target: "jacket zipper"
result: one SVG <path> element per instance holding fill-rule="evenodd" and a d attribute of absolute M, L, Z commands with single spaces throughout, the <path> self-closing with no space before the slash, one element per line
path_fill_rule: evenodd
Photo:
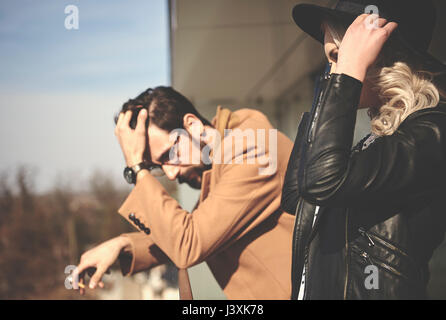
<path fill-rule="evenodd" d="M 369 247 L 371 247 L 375 246 L 375 242 L 371 239 L 373 239 L 378 242 L 384 247 L 392 251 L 396 252 L 396 253 L 412 262 L 415 266 L 416 265 L 415 261 L 405 252 L 387 241 L 380 236 L 375 233 L 370 231 L 366 231 L 362 226 L 358 230 L 361 235 L 365 237 L 367 237 L 369 243 Z"/>
<path fill-rule="evenodd" d="M 313 118 L 310 128 L 307 141 L 309 144 L 313 140 L 315 124 L 317 120 L 318 114 L 319 116 L 319 110 L 321 103 L 321 99 L 324 92 L 322 89 L 318 97 L 318 101 Z"/>
<path fill-rule="evenodd" d="M 369 247 L 375 246 L 375 243 L 372 238 L 388 249 L 392 250 L 402 256 L 408 259 L 414 263 L 410 256 L 405 252 L 393 245 L 382 238 L 375 233 L 370 231 L 367 232 L 362 226 L 358 230 L 361 235 L 368 238 L 369 242 Z M 392 273 L 403 278 L 408 279 L 403 274 L 394 268 L 390 266 L 383 260 L 379 258 L 371 258 L 364 250 L 361 254 L 362 258 L 368 259 L 371 264 L 374 264 L 373 261 L 378 265 Z"/>
<path fill-rule="evenodd" d="M 344 296 L 344 300 L 347 300 L 347 296 L 348 278 L 349 269 L 348 264 L 349 249 L 348 238 L 348 216 L 349 212 L 347 207 L 346 215 L 345 226 L 345 259 L 346 271 L 344 289 L 344 293 L 343 298 Z"/>
<path fill-rule="evenodd" d="M 393 267 L 388 265 L 386 262 L 379 258 L 375 257 L 372 258 L 368 253 L 358 248 L 354 251 L 356 252 L 368 263 L 372 265 L 376 265 L 381 267 L 386 270 L 395 275 L 403 278 L 407 280 L 407 277 Z"/>
<path fill-rule="evenodd" d="M 403 257 L 404 257 L 409 261 L 419 270 L 418 264 L 417 264 L 415 260 L 404 251 L 392 244 L 378 235 L 374 232 L 369 231 L 369 235 L 384 246 L 393 251 L 396 252 Z M 407 279 L 407 277 L 400 273 L 396 270 L 390 266 L 389 267 L 383 266 L 385 268 L 390 269 L 388 268 L 394 269 L 396 274 L 401 274 L 402 277 Z M 423 277 L 422 273 L 418 270 L 419 274 L 421 280 Z"/>
<path fill-rule="evenodd" d="M 362 227 L 361 226 L 358 230 L 358 231 L 362 236 L 367 238 L 369 243 L 368 242 L 369 247 L 371 247 L 375 246 L 375 243 L 374 242 L 367 231 Z"/>
<path fill-rule="evenodd" d="M 405 276 L 400 272 L 394 268 L 381 261 L 381 260 L 377 258 L 373 258 L 373 260 L 369 255 L 369 260 L 373 265 L 375 264 L 389 271 L 389 272 L 394 274 L 407 280 L 407 277 Z"/>
<path fill-rule="evenodd" d="M 319 115 L 320 107 L 321 107 L 323 94 L 325 93 L 327 85 L 321 81 L 328 81 L 331 77 L 330 71 L 331 69 L 331 63 L 328 63 L 325 69 L 324 74 L 319 81 L 318 86 L 318 90 L 319 90 L 316 102 L 316 105 L 313 111 L 311 124 L 310 125 L 308 129 L 307 136 L 307 143 L 311 143 L 313 139 L 314 135 L 314 130 L 317 119 Z"/>
<path fill-rule="evenodd" d="M 407 257 L 405 258 L 410 258 L 407 253 L 400 249 L 394 245 L 393 245 L 376 234 L 373 232 L 369 231 L 365 233 L 370 237 L 371 237 L 380 243 L 384 246 L 396 252 L 402 256 Z"/>

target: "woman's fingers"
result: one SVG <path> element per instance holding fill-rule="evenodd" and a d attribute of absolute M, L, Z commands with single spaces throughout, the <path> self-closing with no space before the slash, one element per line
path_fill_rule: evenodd
<path fill-rule="evenodd" d="M 387 21 L 386 19 L 382 18 L 378 18 L 377 21 L 377 26 L 380 28 L 386 25 Z"/>
<path fill-rule="evenodd" d="M 390 22 L 383 26 L 383 30 L 384 28 L 387 32 L 389 37 L 397 28 L 398 26 L 399 25 L 395 22 Z"/>
<path fill-rule="evenodd" d="M 353 22 L 351 25 L 351 26 L 358 25 L 364 22 L 364 21 L 371 15 L 363 13 L 365 14 L 363 14 L 359 15 Z"/>
<path fill-rule="evenodd" d="M 368 68 L 375 62 L 381 51 L 384 44 L 390 35 L 396 28 L 397 24 L 393 22 L 389 22 L 385 19 L 380 17 L 376 14 L 362 14 L 356 18 L 354 22 L 348 28 L 342 41 L 339 49 L 336 72 L 346 74 L 361 81 L 364 81 Z"/>

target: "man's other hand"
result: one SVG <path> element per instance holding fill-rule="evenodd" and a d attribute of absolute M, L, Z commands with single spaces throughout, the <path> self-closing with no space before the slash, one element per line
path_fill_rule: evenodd
<path fill-rule="evenodd" d="M 129 239 L 126 237 L 117 237 L 103 243 L 84 253 L 81 257 L 79 264 L 73 273 L 74 279 L 78 279 L 79 283 L 84 284 L 85 282 L 85 274 L 87 273 L 90 277 L 89 288 L 94 289 L 98 286 L 101 288 L 105 287 L 102 281 L 103 274 L 104 275 L 117 259 L 121 251 L 130 245 Z M 83 286 L 79 286 L 81 296 L 86 292 Z"/>

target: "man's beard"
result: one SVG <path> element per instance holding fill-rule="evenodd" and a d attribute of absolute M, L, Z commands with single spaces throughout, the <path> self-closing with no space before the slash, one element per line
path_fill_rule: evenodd
<path fill-rule="evenodd" d="M 203 172 L 212 168 L 212 164 L 204 164 L 202 161 L 199 165 L 193 166 L 187 169 L 184 174 L 180 175 L 177 179 L 179 183 L 187 183 L 191 188 L 196 189 L 201 189 L 202 179 Z M 200 150 L 200 154 L 202 154 L 202 151 L 206 144 L 202 141 L 198 142 L 198 141 L 193 139 L 191 143 L 199 144 Z"/>
<path fill-rule="evenodd" d="M 210 169 L 212 165 L 207 165 L 201 164 L 201 165 L 189 168 L 185 173 L 178 177 L 178 181 L 181 185 L 181 183 L 186 183 L 192 188 L 197 189 L 201 189 L 202 178 L 203 172 Z"/>

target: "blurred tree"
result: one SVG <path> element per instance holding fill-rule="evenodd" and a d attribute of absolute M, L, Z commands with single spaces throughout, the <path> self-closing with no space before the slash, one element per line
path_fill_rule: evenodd
<path fill-rule="evenodd" d="M 36 193 L 34 189 L 35 170 L 22 166 L 18 168 L 14 178 L 5 173 L 0 174 L 0 299 L 80 299 L 77 291 L 64 289 L 64 281 L 67 275 L 63 273 L 67 265 L 76 265 L 82 253 L 97 244 L 123 233 L 136 230 L 117 214 L 117 210 L 129 193 L 129 189 L 116 187 L 110 177 L 105 172 L 97 171 L 92 174 L 82 190 L 73 190 L 74 180 L 61 177 L 50 191 L 43 194 Z M 164 179 L 162 182 L 170 193 L 175 194 L 175 184 Z M 94 293 L 89 293 L 88 298 L 95 298 Z M 172 271 L 170 266 L 165 276 Z"/>

